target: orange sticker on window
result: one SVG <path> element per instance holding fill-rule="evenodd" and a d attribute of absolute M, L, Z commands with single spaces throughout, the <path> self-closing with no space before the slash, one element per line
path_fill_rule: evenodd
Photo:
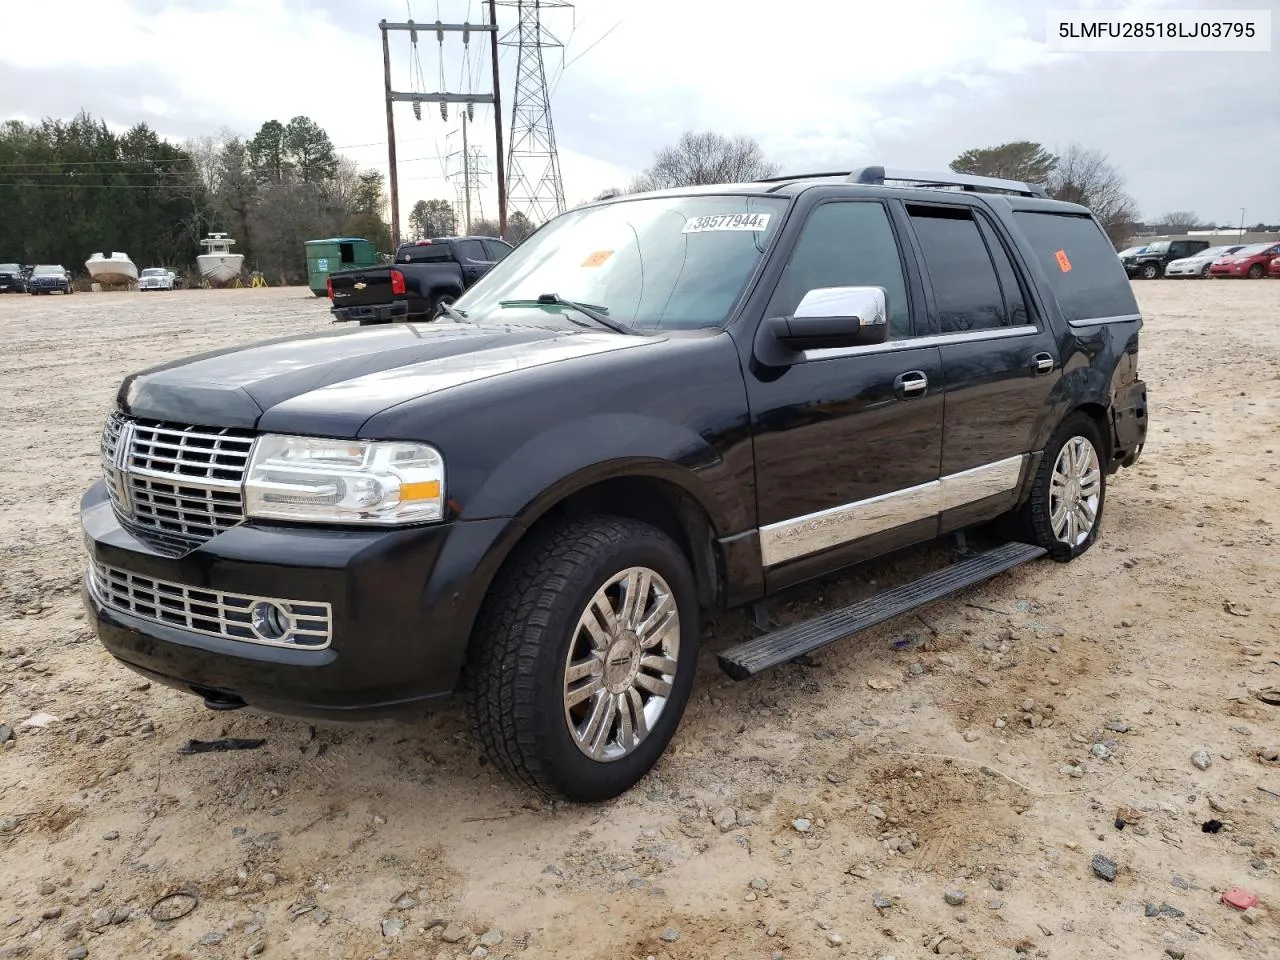
<path fill-rule="evenodd" d="M 604 250 L 591 253 L 581 264 L 582 267 L 599 267 L 615 252 L 611 250 Z"/>
<path fill-rule="evenodd" d="M 1068 272 L 1073 268 L 1064 249 L 1060 249 L 1055 252 L 1055 257 L 1060 269 L 1064 273 Z"/>

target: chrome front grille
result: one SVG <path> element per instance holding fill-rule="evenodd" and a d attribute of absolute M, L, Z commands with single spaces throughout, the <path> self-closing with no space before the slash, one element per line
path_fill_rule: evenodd
<path fill-rule="evenodd" d="M 93 561 L 89 565 L 88 578 L 91 591 L 104 606 L 152 622 L 166 624 L 200 634 L 275 646 L 314 649 L 326 648 L 331 641 L 332 615 L 329 603 L 282 600 L 197 588 L 151 578 Z M 274 607 L 278 613 L 273 619 L 263 619 L 266 607 Z M 263 625 L 276 627 L 268 632 Z"/>
<path fill-rule="evenodd" d="M 211 428 L 144 419 L 133 420 L 115 412 L 109 419 L 100 439 L 104 473 L 109 494 L 123 525 L 157 549 L 175 555 L 188 551 L 244 520 L 242 485 L 254 439 L 252 431 L 236 428 Z"/>

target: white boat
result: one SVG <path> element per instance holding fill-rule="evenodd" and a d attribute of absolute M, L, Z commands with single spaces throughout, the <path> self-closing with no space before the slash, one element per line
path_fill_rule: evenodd
<path fill-rule="evenodd" d="M 230 253 L 230 247 L 236 242 L 223 233 L 211 232 L 207 238 L 200 243 L 207 248 L 205 253 L 198 255 L 197 261 L 202 278 L 212 283 L 229 283 L 241 276 L 244 254 Z"/>
<path fill-rule="evenodd" d="M 138 279 L 138 269 L 125 252 L 112 252 L 109 257 L 103 253 L 95 253 L 84 263 L 93 282 L 109 286 L 130 285 Z"/>

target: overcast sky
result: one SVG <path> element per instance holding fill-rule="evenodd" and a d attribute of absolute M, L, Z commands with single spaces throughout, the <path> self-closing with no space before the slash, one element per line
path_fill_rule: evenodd
<path fill-rule="evenodd" d="M 1280 222 L 1280 42 L 1268 53 L 1055 53 L 1045 50 L 1045 12 L 1054 8 L 1269 9 L 1280 30 L 1280 0 L 1186 3 L 1174 0 L 1044 2 L 1040 0 L 833 0 L 753 6 L 753 0 L 580 0 L 574 9 L 548 11 L 543 22 L 567 47 L 545 54 L 566 197 L 570 205 L 625 182 L 649 163 L 654 150 L 691 128 L 754 136 L 785 171 L 845 169 L 865 163 L 940 169 L 964 149 L 1027 138 L 1060 150 L 1073 142 L 1104 151 L 1125 176 L 1145 218 L 1186 209 L 1220 222 Z M 142 120 L 175 141 L 228 128 L 250 136 L 263 121 L 307 114 L 327 130 L 336 145 L 363 166 L 386 169 L 386 132 L 378 19 L 419 21 L 480 21 L 481 0 L 63 0 L 19 18 L 21 30 L 0 47 L 0 118 L 69 117 L 82 108 L 123 128 Z M 456 113 L 443 123 L 435 105 L 424 104 L 421 122 L 401 103 L 396 109 L 403 211 L 419 198 L 454 197 L 439 159 L 461 147 Z M 443 66 L 447 91 L 467 89 L 461 40 L 446 38 Z M 393 86 L 414 89 L 408 34 L 392 34 Z M 439 90 L 440 48 L 428 31 L 417 48 L 427 91 Z M 503 124 L 508 125 L 517 52 L 502 48 Z M 475 92 L 489 89 L 489 49 L 474 37 Z M 493 153 L 493 112 L 479 108 L 471 139 Z M 503 30 L 514 23 L 515 6 L 498 8 Z M 492 189 L 484 199 L 484 213 L 496 213 Z"/>

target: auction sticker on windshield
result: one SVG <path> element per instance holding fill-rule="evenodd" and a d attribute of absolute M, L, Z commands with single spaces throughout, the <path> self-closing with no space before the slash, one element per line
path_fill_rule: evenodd
<path fill-rule="evenodd" d="M 691 218 L 685 225 L 682 232 L 687 233 L 715 231 L 734 231 L 738 230 L 763 231 L 767 229 L 772 213 L 747 213 L 737 214 L 712 215 Z"/>

